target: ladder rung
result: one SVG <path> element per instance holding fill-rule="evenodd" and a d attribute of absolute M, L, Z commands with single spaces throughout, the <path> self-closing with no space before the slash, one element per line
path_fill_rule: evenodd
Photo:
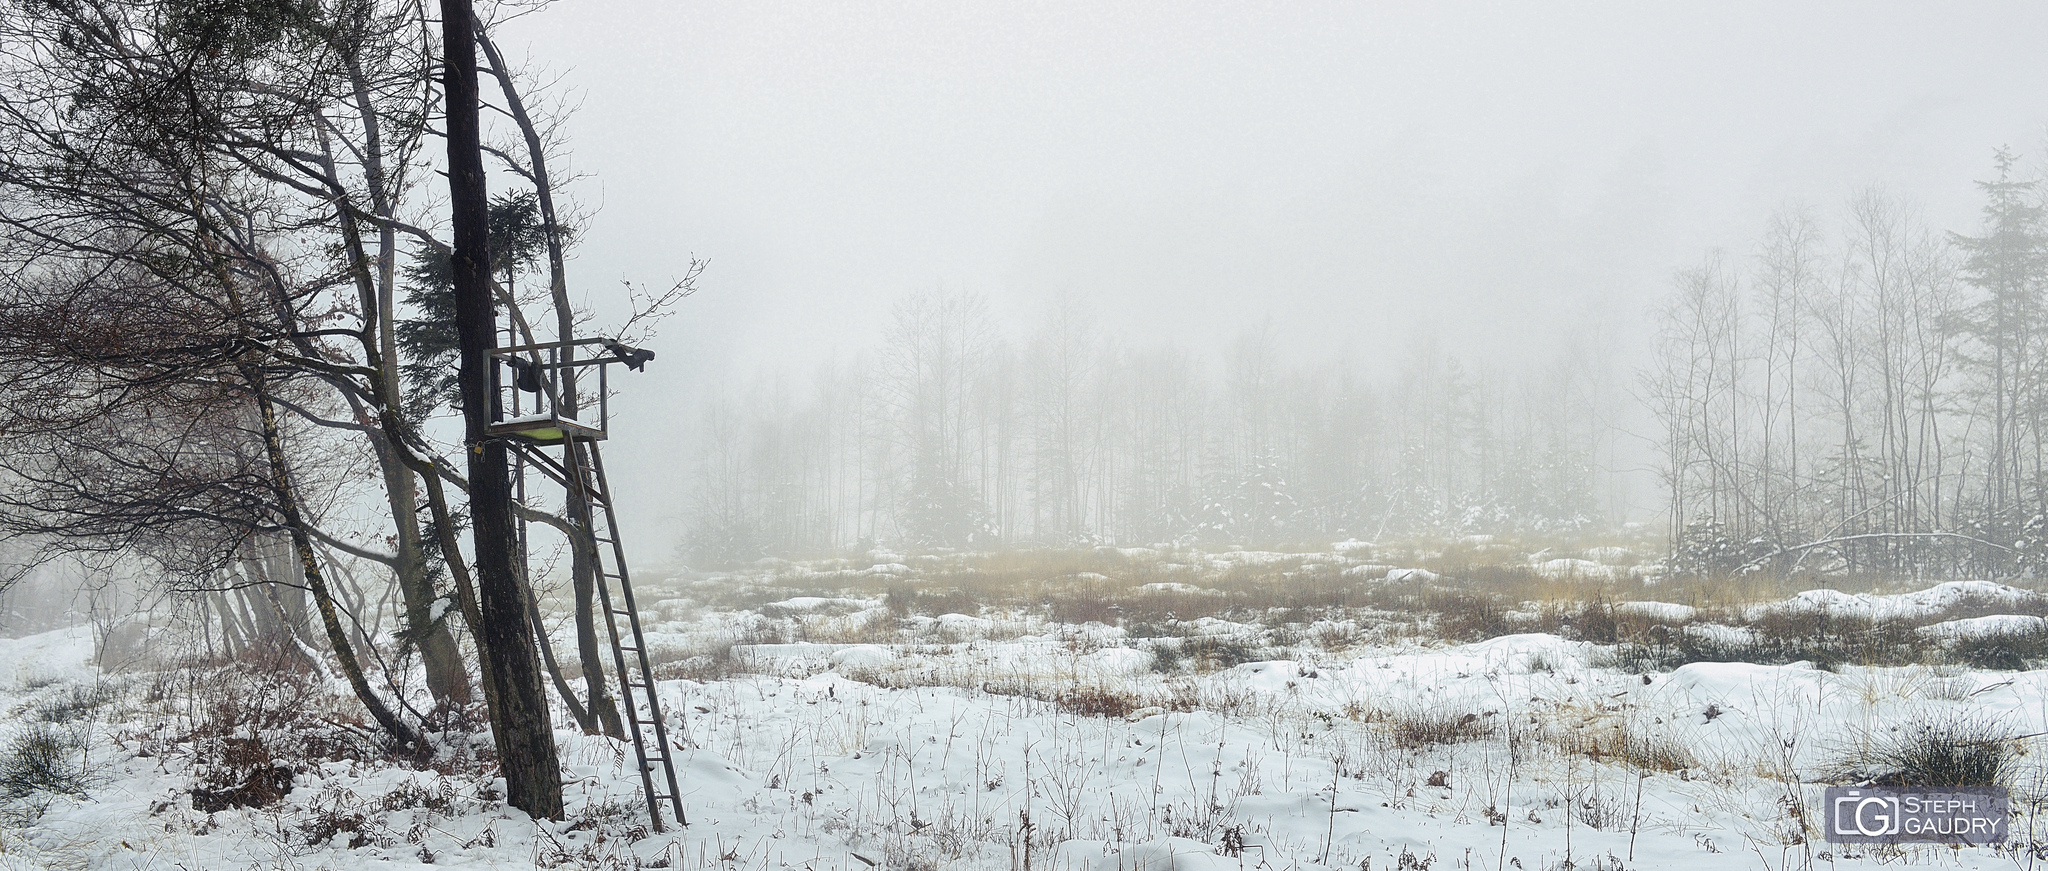
<path fill-rule="evenodd" d="M 631 616 L 634 612 L 623 609 L 610 609 L 611 614 L 623 616 Z"/>

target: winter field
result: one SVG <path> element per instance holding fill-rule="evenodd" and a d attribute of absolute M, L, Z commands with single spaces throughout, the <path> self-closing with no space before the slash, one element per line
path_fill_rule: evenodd
<path fill-rule="evenodd" d="M 1303 553 L 1137 548 L 778 562 L 639 585 L 691 825 L 651 834 L 628 745 L 560 729 L 570 805 L 567 820 L 536 823 L 500 802 L 488 738 L 471 718 L 442 718 L 431 758 L 392 758 L 342 683 L 279 654 L 209 662 L 199 639 L 166 626 L 103 670 L 90 626 L 0 640 L 0 869 L 507 867 L 1148 869 L 1773 869 L 1900 866 L 2033 869 L 2048 859 L 2048 746 L 2048 596 L 1982 580 L 1856 592 L 1665 580 L 1624 547 L 1528 555 L 1510 543 L 1471 539 L 1432 550 L 1347 542 Z M 1828 784 L 1926 781 L 2004 783 L 2014 792 L 2013 838 L 2005 848 L 1839 850 L 1820 837 L 1821 790 Z M 565 618 L 556 647 L 574 642 Z"/>

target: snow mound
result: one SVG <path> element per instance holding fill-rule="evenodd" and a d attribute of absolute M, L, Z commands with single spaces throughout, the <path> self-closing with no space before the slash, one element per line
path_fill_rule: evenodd
<path fill-rule="evenodd" d="M 1607 565 L 1625 565 L 1634 561 L 1635 557 L 1633 552 L 1628 548 L 1612 546 L 1605 546 L 1589 549 L 1586 553 L 1589 558 Z"/>
<path fill-rule="evenodd" d="M 1392 569 L 1386 573 L 1384 580 L 1390 582 L 1404 582 L 1433 583 L 1439 579 L 1439 575 L 1426 569 L 1414 568 L 1407 569 Z"/>
<path fill-rule="evenodd" d="M 1300 554 L 1265 551 L 1231 550 L 1213 555 L 1212 561 L 1223 567 L 1234 565 L 1257 567 L 1278 564 L 1298 559 Z"/>
<path fill-rule="evenodd" d="M 1589 560 L 1565 558 L 1546 560 L 1537 566 L 1537 574 L 1549 579 L 1580 579 L 1601 580 L 1612 579 L 1615 575 L 1614 569 Z"/>
<path fill-rule="evenodd" d="M 1170 837 L 1143 843 L 1116 845 L 1104 841 L 1082 840 L 1064 841 L 1055 847 L 1048 867 L 1078 871 L 1130 871 L 1137 868 L 1146 871 L 1238 871 L 1245 864 L 1218 854 L 1213 846 L 1198 840 Z"/>
<path fill-rule="evenodd" d="M 2031 635 L 2036 635 L 2048 630 L 2048 620 L 2035 616 L 2006 614 L 1946 621 L 1918 628 L 1916 632 L 1924 636 L 1945 640 L 1958 640 Z"/>
<path fill-rule="evenodd" d="M 0 662 L 11 666 L 8 672 L 0 672 L 0 676 L 20 684 L 63 680 L 90 681 L 98 676 L 92 664 L 94 645 L 90 627 L 79 626 L 10 639 L 0 639 Z"/>
<path fill-rule="evenodd" d="M 1685 622 L 1693 619 L 1697 613 L 1697 608 L 1680 604 L 1650 601 L 1631 601 L 1614 604 L 1614 613 L 1668 622 Z"/>
<path fill-rule="evenodd" d="M 2039 607 L 2043 601 L 2038 594 L 2005 585 L 1984 581 L 1952 581 L 1914 592 L 1890 595 L 1852 594 L 1826 589 L 1803 591 L 1781 603 L 1759 606 L 1751 612 L 1786 611 L 1796 613 L 1823 613 L 1839 617 L 1856 617 L 1873 620 L 1923 619 L 1944 615 L 1967 608 L 2004 608 Z"/>
<path fill-rule="evenodd" d="M 1360 541 L 1354 538 L 1334 543 L 1332 547 L 1333 551 L 1342 554 L 1349 554 L 1356 551 L 1370 552 L 1376 545 L 1371 542 Z"/>
<path fill-rule="evenodd" d="M 777 609 L 793 612 L 804 612 L 843 608 L 860 609 L 868 607 L 870 603 L 864 600 L 847 598 L 801 596 L 763 605 L 761 609 Z"/>
<path fill-rule="evenodd" d="M 1378 581 L 1386 579 L 1389 573 L 1398 569 L 1398 567 L 1386 564 L 1366 563 L 1345 568 L 1339 573 L 1343 577 L 1353 579 Z"/>
<path fill-rule="evenodd" d="M 1558 664 L 1569 662 L 1582 662 L 1590 648 L 1589 643 L 1564 639 L 1550 633 L 1525 633 L 1500 636 L 1464 646 L 1458 652 L 1485 660 L 1510 660 L 1523 657 Z"/>
<path fill-rule="evenodd" d="M 830 659 L 834 668 L 843 670 L 848 669 L 877 668 L 886 666 L 896 658 L 895 653 L 887 647 L 869 644 L 862 644 L 847 647 L 832 653 Z"/>
<path fill-rule="evenodd" d="M 1106 675 L 1129 675 L 1142 673 L 1150 669 L 1154 656 L 1149 652 L 1132 648 L 1104 648 L 1078 658 L 1078 663 L 1083 669 Z"/>
<path fill-rule="evenodd" d="M 936 625 L 943 630 L 960 635 L 986 634 L 994 625 L 993 620 L 957 613 L 948 613 L 936 617 Z"/>
<path fill-rule="evenodd" d="M 1177 582 L 1152 582 L 1136 587 L 1137 591 L 1145 593 L 1162 593 L 1208 595 L 1221 595 L 1218 591 L 1209 590 L 1195 585 Z"/>

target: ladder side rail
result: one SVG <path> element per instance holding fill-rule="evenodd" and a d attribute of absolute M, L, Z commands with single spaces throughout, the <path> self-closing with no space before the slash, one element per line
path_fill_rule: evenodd
<path fill-rule="evenodd" d="M 620 690 L 620 707 L 624 709 L 627 729 L 631 734 L 636 764 L 649 807 L 653 830 L 658 833 L 666 831 L 652 775 L 648 762 L 646 743 L 639 725 L 629 668 L 626 662 L 617 616 L 603 564 L 602 549 L 598 547 L 594 567 L 596 584 L 614 659 L 614 664 Z M 584 463 L 578 462 L 571 478 L 579 491 L 587 491 Z M 594 445 L 578 445 L 572 442 L 567 450 L 572 456 L 577 447 L 594 448 Z M 644 648 L 644 643 L 639 643 L 637 621 L 632 626 L 637 646 Z M 597 531 L 592 528 L 585 531 L 595 539 Z M 591 515 L 594 528 L 597 516 L 594 510 Z"/>
<path fill-rule="evenodd" d="M 611 543 L 617 576 L 624 599 L 646 693 L 650 722 L 654 729 L 656 743 L 661 749 L 660 757 L 670 789 L 669 795 L 678 824 L 688 825 L 680 800 L 680 785 L 675 772 L 667 731 L 666 719 L 661 708 L 628 571 L 600 451 L 595 443 L 586 446 L 597 489 L 605 497 L 600 505 Z M 606 585 L 600 560 L 600 587 Z"/>

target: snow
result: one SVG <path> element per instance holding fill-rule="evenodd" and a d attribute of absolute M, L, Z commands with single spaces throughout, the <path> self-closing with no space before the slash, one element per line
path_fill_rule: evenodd
<path fill-rule="evenodd" d="M 1850 594 L 1828 589 L 1809 590 L 1797 594 L 1782 603 L 1758 606 L 1752 609 L 1753 614 L 1773 609 L 1794 612 L 1823 612 L 1829 615 L 1877 620 L 1910 620 L 1937 617 L 1968 608 L 2021 609 L 2042 607 L 2044 600 L 2039 594 L 1987 581 L 1952 581 L 1914 592 L 1893 595 Z"/>
<path fill-rule="evenodd" d="M 1612 546 L 1590 548 L 1586 553 L 1589 558 L 1605 565 L 1626 565 L 1633 561 L 1636 556 L 1628 548 Z"/>
<path fill-rule="evenodd" d="M 870 604 L 867 600 L 833 597 L 799 596 L 771 603 L 762 607 L 781 609 L 787 611 L 816 611 L 835 608 L 864 608 Z"/>
<path fill-rule="evenodd" d="M 843 670 L 847 669 L 880 668 L 895 660 L 896 656 L 893 650 L 882 646 L 870 644 L 850 645 L 830 654 L 830 661 L 834 668 Z"/>
<path fill-rule="evenodd" d="M 1112 842 L 1078 839 L 1062 842 L 1049 859 L 1051 867 L 1065 871 L 1131 871 L 1136 868 L 1152 871 L 1238 871 L 1243 866 L 1237 860 L 1218 855 L 1214 845 L 1190 839 L 1168 837 L 1136 844 L 1117 845 Z"/>
<path fill-rule="evenodd" d="M 937 625 L 942 629 L 958 635 L 985 635 L 994 625 L 994 621 L 984 618 L 954 613 L 947 613 L 936 618 Z"/>
<path fill-rule="evenodd" d="M 1692 620 L 1697 614 L 1697 609 L 1685 605 L 1652 601 L 1628 601 L 1616 603 L 1613 607 L 1615 613 L 1665 622 L 1682 623 Z"/>
<path fill-rule="evenodd" d="M 1152 593 L 1208 595 L 1222 595 L 1220 591 L 1211 590 L 1190 584 L 1178 582 L 1152 582 L 1141 585 L 1135 589 L 1141 592 Z"/>
<path fill-rule="evenodd" d="M 98 671 L 93 667 L 94 645 L 90 627 L 80 626 L 11 639 L 0 638 L 0 668 L 6 668 L 4 674 L 18 685 L 63 681 L 89 682 L 98 677 Z"/>
<path fill-rule="evenodd" d="M 1141 673 L 1150 668 L 1154 658 L 1153 654 L 1137 649 L 1117 647 L 1102 649 L 1080 657 L 1079 661 L 1084 669 L 1103 675 L 1129 675 Z"/>
<path fill-rule="evenodd" d="M 1439 580 L 1440 576 L 1433 572 L 1418 568 L 1410 568 L 1406 569 L 1391 569 L 1384 575 L 1384 580 L 1390 582 L 1433 583 Z"/>
<path fill-rule="evenodd" d="M 2038 636 L 2048 631 L 2048 621 L 2038 616 L 2005 614 L 1973 618 L 1968 618 L 1946 621 L 1918 628 L 1916 632 L 1928 636 L 1946 640 L 1977 639 L 1991 637 Z"/>
<path fill-rule="evenodd" d="M 1590 560 L 1567 558 L 1546 560 L 1537 566 L 1537 572 L 1543 577 L 1560 580 L 1615 580 L 1627 577 L 1627 569 L 1608 566 Z"/>
<path fill-rule="evenodd" d="M 628 746 L 559 728 L 570 818 L 535 822 L 495 800 L 489 770 L 336 758 L 300 773 L 284 801 L 263 809 L 194 810 L 194 747 L 143 697 L 151 675 L 108 678 L 93 667 L 93 633 L 81 627 L 0 642 L 0 748 L 41 708 L 86 685 L 123 680 L 126 694 L 87 729 L 98 779 L 87 797 L 52 797 L 40 818 L 0 831 L 0 869 L 191 867 L 405 868 L 604 867 L 869 869 L 1023 867 L 1021 826 L 1032 831 L 1034 869 L 1232 868 L 1497 868 L 1597 867 L 1719 869 L 1783 867 L 1824 843 L 1790 844 L 1791 810 L 1816 819 L 1823 787 L 1814 777 L 1855 735 L 1960 710 L 1998 719 L 2020 733 L 2048 732 L 2048 671 L 1988 672 L 1953 666 L 1872 667 L 1695 663 L 1643 676 L 1616 669 L 1612 648 L 1538 632 L 1460 644 L 1396 632 L 1338 649 L 1278 640 L 1254 616 L 1178 623 L 1178 639 L 1132 638 L 1124 627 L 1062 625 L 994 611 L 902 619 L 896 641 L 850 634 L 870 618 L 896 621 L 870 600 L 803 587 L 760 607 L 815 635 L 740 635 L 768 619 L 758 613 L 705 611 L 680 621 L 649 612 L 650 649 L 666 660 L 728 644 L 741 672 L 708 680 L 660 679 L 690 828 L 650 835 Z M 1769 606 L 1928 618 L 2005 607 L 1921 628 L 1939 639 L 2048 631 L 2029 592 L 1977 582 L 1888 596 L 1800 595 Z M 1155 643 L 1190 646 L 1228 638 L 1256 646 L 1264 660 L 1211 671 L 1156 672 Z M 2009 869 L 2014 860 L 1990 850 L 1924 848 L 1885 858 L 1894 865 Z M 1743 639 L 1751 630 L 1703 622 L 1684 604 L 1618 602 L 1617 613 L 1686 625 L 1688 634 Z M 1677 749 L 1685 763 L 1666 772 L 1567 747 L 1618 747 L 1622 737 Z M 1470 734 L 1443 744 L 1405 745 L 1391 737 L 1402 723 L 1433 718 L 1469 727 Z M 345 831 L 314 840 L 309 825 L 335 815 L 361 815 L 362 844 Z M 1135 590 L 1181 594 L 1209 592 L 1197 584 L 1153 582 Z M 1388 578 L 1421 584 L 1439 580 L 1422 569 L 1385 569 Z M 451 734 L 446 747 L 488 747 L 488 736 Z M 1813 867 L 1875 867 L 1872 859 L 1841 856 Z M 2046 752 L 2020 758 L 2025 777 L 2041 776 Z M 339 718 L 359 716 L 344 696 L 325 702 Z M 762 570 L 810 578 L 796 564 Z"/>
<path fill-rule="evenodd" d="M 1371 580 L 1375 581 L 1389 579 L 1389 573 L 1399 570 L 1397 566 L 1375 563 L 1365 563 L 1346 567 L 1339 573 L 1342 577 L 1361 580 Z"/>

